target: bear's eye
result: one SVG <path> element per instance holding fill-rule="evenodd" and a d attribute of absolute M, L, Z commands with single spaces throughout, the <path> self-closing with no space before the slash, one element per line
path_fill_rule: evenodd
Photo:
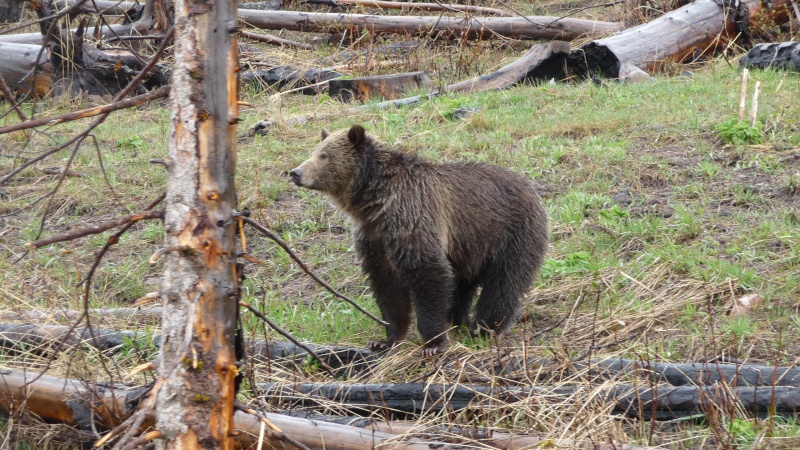
<path fill-rule="evenodd" d="M 319 158 L 323 160 L 326 160 L 328 157 L 328 155 L 324 153 L 323 153 L 319 155 Z"/>

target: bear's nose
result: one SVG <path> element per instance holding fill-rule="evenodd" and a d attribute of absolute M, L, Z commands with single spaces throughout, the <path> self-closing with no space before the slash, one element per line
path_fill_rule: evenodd
<path fill-rule="evenodd" d="M 293 182 L 297 185 L 300 186 L 301 179 L 302 175 L 302 169 L 298 167 L 298 168 L 292 170 L 289 174 L 292 182 Z"/>

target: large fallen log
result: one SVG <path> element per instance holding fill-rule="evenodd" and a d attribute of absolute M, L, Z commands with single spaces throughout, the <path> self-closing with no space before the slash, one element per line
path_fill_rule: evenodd
<path fill-rule="evenodd" d="M 622 26 L 618 23 L 581 19 L 545 16 L 509 17 L 478 17 L 461 18 L 437 15 L 427 16 L 402 16 L 300 12 L 288 11 L 262 11 L 239 8 L 238 15 L 246 25 L 263 29 L 301 31 L 325 33 L 359 32 L 366 31 L 378 34 L 406 34 L 425 37 L 432 36 L 455 36 L 473 39 L 510 38 L 519 39 L 556 39 L 569 40 L 588 35 L 601 35 L 620 30 Z M 5 42 L 18 42 L 35 43 L 39 42 L 13 40 Z M 106 36 L 109 31 L 104 28 L 101 33 Z M 490 10 L 491 13 L 503 13 L 499 10 Z M 128 32 L 123 27 L 118 32 Z M 411 2 L 411 7 L 420 8 Z M 442 8 L 442 4 L 437 4 L 436 8 Z M 0 41 L 5 41 L 1 35 Z M 35 35 L 27 38 L 34 39 Z"/>
<path fill-rule="evenodd" d="M 132 414 L 136 405 L 147 391 L 142 388 L 128 389 L 88 384 L 72 379 L 63 379 L 31 372 L 0 369 L 0 413 L 11 414 L 23 408 L 46 421 L 62 423 L 91 431 L 110 429 Z M 310 448 L 334 450 L 363 450 L 381 448 L 416 450 L 429 450 L 433 448 L 442 448 L 451 450 L 473 448 L 460 445 L 414 438 L 403 439 L 398 435 L 270 413 L 263 413 L 267 420 L 295 440 Z M 240 411 L 234 415 L 235 428 L 238 432 L 235 438 L 236 449 L 251 449 L 257 445 L 261 422 L 255 417 Z M 274 448 L 296 449 L 294 445 L 279 439 L 271 433 L 264 435 L 264 442 Z M 143 428 L 153 425 L 154 417 L 152 411 L 143 424 Z"/>
<path fill-rule="evenodd" d="M 259 384 L 264 393 L 263 400 L 286 406 L 320 407 L 330 411 L 337 403 L 340 410 L 357 415 L 387 415 L 391 418 L 405 418 L 415 414 L 446 411 L 451 412 L 472 409 L 476 412 L 496 409 L 505 404 L 511 409 L 523 404 L 542 404 L 572 400 L 582 403 L 593 402 L 599 407 L 608 406 L 610 413 L 646 419 L 669 420 L 708 414 L 712 411 L 735 408 L 759 418 L 765 418 L 771 414 L 797 418 L 800 411 L 800 388 L 780 386 L 752 387 L 732 387 L 724 385 L 704 386 L 645 386 L 623 385 L 600 388 L 577 386 L 506 388 L 477 385 L 451 385 L 416 383 L 380 384 L 322 384 L 310 383 L 289 385 L 277 383 Z"/>
<path fill-rule="evenodd" d="M 732 7 L 733 3 L 720 0 L 698 0 L 644 24 L 628 29 L 611 36 L 593 41 L 572 52 L 569 59 L 569 71 L 580 76 L 598 72 L 609 78 L 617 78 L 622 64 L 628 63 L 650 73 L 657 71 L 667 62 L 683 62 L 712 54 L 720 48 L 725 48 L 730 42 L 748 35 L 750 22 L 768 19 L 777 23 L 785 22 L 789 17 L 787 10 L 788 0 L 777 0 L 769 4 L 758 0 L 745 0 L 735 3 L 740 6 L 737 10 Z"/>
<path fill-rule="evenodd" d="M 617 23 L 578 19 L 543 16 L 513 17 L 479 17 L 463 18 L 439 16 L 390 16 L 355 14 L 317 13 L 285 11 L 261 11 L 239 9 L 240 19 L 250 26 L 264 29 L 297 31 L 339 34 L 343 32 L 411 35 L 421 37 L 462 37 L 470 39 L 487 39 L 502 38 L 525 39 L 553 39 L 570 40 L 592 34 L 601 35 L 616 31 L 622 27 Z"/>
<path fill-rule="evenodd" d="M 49 91 L 53 78 L 52 69 L 47 52 L 42 51 L 42 47 L 38 45 L 7 43 L 0 42 L 0 74 L 14 92 L 21 92 L 27 94 L 33 93 L 38 96 L 45 96 Z"/>
<path fill-rule="evenodd" d="M 566 59 L 570 50 L 569 42 L 553 41 L 547 43 L 535 44 L 524 54 L 518 59 L 494 72 L 446 86 L 445 91 L 452 92 L 476 92 L 494 89 L 504 89 L 519 83 L 526 81 L 546 80 L 554 78 L 560 80 L 566 75 Z"/>

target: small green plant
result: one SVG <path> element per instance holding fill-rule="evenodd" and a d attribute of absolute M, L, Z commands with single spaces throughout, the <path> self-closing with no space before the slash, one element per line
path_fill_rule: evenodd
<path fill-rule="evenodd" d="M 564 259 L 559 260 L 553 259 L 547 259 L 541 269 L 540 278 L 544 279 L 551 278 L 558 275 L 565 275 L 583 272 L 590 270 L 590 256 L 588 252 L 576 252 L 565 256 Z"/>
<path fill-rule="evenodd" d="M 119 139 L 116 143 L 116 148 L 123 150 L 137 150 L 143 147 L 145 144 L 144 140 L 138 136 L 133 136 L 125 138 Z"/>
<path fill-rule="evenodd" d="M 717 163 L 710 161 L 706 160 L 702 160 L 698 162 L 698 170 L 699 174 L 706 178 L 712 179 L 720 172 L 721 166 Z"/>
<path fill-rule="evenodd" d="M 750 144 L 759 144 L 764 142 L 763 137 L 763 127 L 761 123 L 756 122 L 755 126 L 750 126 L 749 123 L 740 121 L 736 119 L 732 119 L 714 126 L 720 137 L 725 143 L 737 145 Z"/>

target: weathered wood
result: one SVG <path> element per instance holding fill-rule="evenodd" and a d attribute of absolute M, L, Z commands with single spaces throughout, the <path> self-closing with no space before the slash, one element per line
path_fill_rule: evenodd
<path fill-rule="evenodd" d="M 709 413 L 715 409 L 727 410 L 735 406 L 761 419 L 771 413 L 788 417 L 796 417 L 800 411 L 800 388 L 784 386 L 747 387 L 711 386 L 646 386 L 619 385 L 599 390 L 584 386 L 571 386 L 520 388 L 506 388 L 477 385 L 450 385 L 415 383 L 381 384 L 286 384 L 268 383 L 259 385 L 264 391 L 264 402 L 312 407 L 318 406 L 330 410 L 334 401 L 347 414 L 366 415 L 388 415 L 388 419 L 408 417 L 415 414 L 444 411 L 459 411 L 474 407 L 476 411 L 497 408 L 499 403 L 522 402 L 544 403 L 555 401 L 564 402 L 571 398 L 584 403 L 589 398 L 600 407 L 611 405 L 609 412 L 644 419 L 669 420 Z"/>
<path fill-rule="evenodd" d="M 553 78 L 560 80 L 566 75 L 566 59 L 570 51 L 569 42 L 553 41 L 547 43 L 535 44 L 524 54 L 518 59 L 494 72 L 471 79 L 452 84 L 444 89 L 449 92 L 476 92 L 494 89 L 504 89 L 523 82 L 530 81 L 547 80 Z"/>
<path fill-rule="evenodd" d="M 0 74 L 13 91 L 28 94 L 32 93 L 38 96 L 43 96 L 48 93 L 53 80 L 52 67 L 47 52 L 42 50 L 41 45 L 20 44 L 0 42 Z"/>
<path fill-rule="evenodd" d="M 249 25 L 257 28 L 326 33 L 336 33 L 349 32 L 360 33 L 366 31 L 377 35 L 384 34 L 401 34 L 422 37 L 463 37 L 469 39 L 488 39 L 503 38 L 526 39 L 553 39 L 570 40 L 583 36 L 596 34 L 601 35 L 620 30 L 620 24 L 600 21 L 542 16 L 514 17 L 481 17 L 461 18 L 437 16 L 388 16 L 357 14 L 315 13 L 284 11 L 271 11 L 239 10 L 240 18 Z"/>
<path fill-rule="evenodd" d="M 393 9 L 411 11 L 430 11 L 467 13 L 476 15 L 487 16 L 512 16 L 509 12 L 493 8 L 469 5 L 433 3 L 425 3 L 392 1 L 370 0 L 329 0 L 329 3 L 336 6 L 341 5 L 352 5 L 385 9 Z M 307 3 L 317 3 L 312 0 Z"/>
<path fill-rule="evenodd" d="M 64 326 L 21 324 L 0 324 L 0 347 L 39 354 L 46 354 L 56 346 L 72 346 L 80 344 L 85 344 L 102 351 L 119 348 L 129 342 L 144 342 L 146 338 L 143 334 L 129 331 L 120 331 L 95 328 L 92 333 L 88 328 L 80 327 L 74 329 Z"/>
<path fill-rule="evenodd" d="M 106 430 L 118 424 L 132 413 L 132 409 L 145 392 L 146 388 L 127 389 L 105 385 L 101 389 L 78 380 L 59 378 L 47 375 L 40 376 L 35 372 L 0 369 L 0 412 L 8 414 L 24 408 L 45 421 L 77 426 L 87 431 Z M 400 450 L 428 450 L 435 448 L 454 450 L 470 448 L 454 444 L 411 438 L 401 440 L 394 434 L 270 413 L 263 413 L 267 420 L 297 441 L 311 448 L 334 450 L 371 450 L 377 448 L 390 448 Z M 238 411 L 233 415 L 234 428 L 238 431 L 233 439 L 235 449 L 251 449 L 257 444 L 261 423 L 256 417 Z M 264 443 L 270 448 L 297 449 L 292 445 L 268 433 L 264 437 Z M 143 423 L 142 428 L 153 426 L 155 418 L 151 411 Z"/>
<path fill-rule="evenodd" d="M 404 93 L 408 91 L 431 90 L 433 86 L 425 72 L 411 72 L 404 73 L 353 78 L 347 79 L 334 79 L 329 81 L 329 96 L 344 102 L 357 101 L 366 101 L 377 98 L 385 100 L 395 100 L 403 97 Z"/>
<path fill-rule="evenodd" d="M 768 10 L 759 0 L 742 0 L 740 9 L 735 11 L 722 5 L 721 0 L 698 0 L 641 25 L 628 29 L 606 38 L 595 40 L 572 52 L 568 60 L 569 70 L 579 76 L 598 72 L 609 78 L 618 78 L 621 64 L 629 63 L 649 73 L 657 71 L 667 62 L 682 62 L 711 54 L 748 32 L 747 23 L 767 19 L 778 22 L 785 22 L 788 18 L 786 11 L 788 0 L 778 0 L 770 4 Z"/>
<path fill-rule="evenodd" d="M 754 68 L 765 69 L 770 67 L 792 71 L 800 72 L 800 42 L 784 42 L 782 43 L 764 43 L 756 45 L 743 57 L 740 59 L 739 66 L 745 68 Z"/>
<path fill-rule="evenodd" d="M 494 448 L 508 450 L 546 448 L 550 446 L 554 448 L 566 448 L 576 450 L 658 450 L 662 447 L 645 447 L 627 444 L 592 441 L 580 441 L 573 439 L 555 439 L 544 435 L 518 434 L 499 432 L 493 428 L 481 427 L 467 427 L 450 425 L 442 426 L 427 426 L 415 421 L 388 421 L 356 416 L 337 416 L 307 411 L 281 411 L 280 414 L 309 419 L 319 422 L 335 423 L 382 432 L 393 434 L 410 434 L 423 435 L 432 439 L 451 440 L 453 436 L 460 436 Z"/>
<path fill-rule="evenodd" d="M 161 432 L 157 448 L 166 450 L 211 448 L 225 450 L 233 449 L 234 405 L 237 387 L 237 345 L 242 335 L 237 331 L 240 284 L 243 268 L 236 263 L 237 222 L 232 219 L 237 207 L 235 179 L 239 84 L 238 79 L 239 66 L 235 0 L 223 0 L 207 3 L 178 0 L 174 2 L 175 30 L 170 98 L 172 118 L 168 152 L 168 176 L 165 203 L 165 247 L 158 252 L 166 255 L 161 295 L 164 312 L 162 319 L 162 342 L 156 364 L 159 380 L 163 382 L 156 398 L 156 429 Z"/>

